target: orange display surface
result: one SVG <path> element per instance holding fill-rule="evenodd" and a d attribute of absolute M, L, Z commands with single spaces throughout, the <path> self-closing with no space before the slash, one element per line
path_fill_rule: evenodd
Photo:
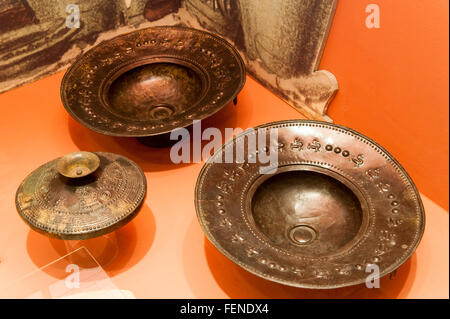
<path fill-rule="evenodd" d="M 449 213 L 427 198 L 423 196 L 427 219 L 426 230 L 420 246 L 410 259 L 398 269 L 396 276 L 381 278 L 380 288 L 369 289 L 362 285 L 325 291 L 294 288 L 267 281 L 247 272 L 224 257 L 205 237 L 197 221 L 194 203 L 194 187 L 203 163 L 175 165 L 169 159 L 170 148 L 160 149 L 146 147 L 134 139 L 107 137 L 91 131 L 74 121 L 63 108 L 59 94 L 59 87 L 63 72 L 54 75 L 0 95 L 1 116 L 0 123 L 0 295 L 8 297 L 8 285 L 27 285 L 26 275 L 41 272 L 47 277 L 63 280 L 68 275 L 65 270 L 47 266 L 67 254 L 67 248 L 63 241 L 46 237 L 31 230 L 21 219 L 16 211 L 14 202 L 16 189 L 24 178 L 38 166 L 57 157 L 77 150 L 110 152 L 124 155 L 133 160 L 142 167 L 147 177 L 148 191 L 142 210 L 134 220 L 115 233 L 117 254 L 113 261 L 101 266 L 116 289 L 131 292 L 136 298 L 433 298 L 449 298 Z M 240 95 L 237 107 L 231 104 L 203 123 L 203 127 L 214 126 L 221 128 L 246 128 L 273 121 L 300 118 L 300 114 L 249 77 L 245 87 Z M 90 243 L 95 250 L 95 242 Z"/>

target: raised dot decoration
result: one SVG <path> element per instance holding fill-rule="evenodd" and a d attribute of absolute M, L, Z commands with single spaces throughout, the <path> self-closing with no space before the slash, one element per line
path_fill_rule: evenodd
<path fill-rule="evenodd" d="M 340 147 L 333 147 L 333 145 L 329 144 L 325 146 L 325 150 L 329 152 L 333 151 L 337 154 L 342 154 L 342 156 L 346 157 L 350 156 L 350 152 L 347 150 L 342 150 L 342 148 Z"/>
<path fill-rule="evenodd" d="M 338 145 L 334 145 L 333 136 L 323 132 L 314 135 L 303 134 L 289 127 L 314 126 L 322 128 L 322 124 L 305 123 L 288 123 L 275 126 L 290 130 L 281 139 L 285 147 L 282 160 L 278 162 L 279 166 L 288 165 L 313 165 L 332 170 L 353 182 L 353 175 L 360 177 L 358 187 L 366 197 L 366 192 L 373 196 L 369 198 L 367 212 L 369 217 L 368 228 L 368 239 L 363 238 L 355 244 L 352 250 L 337 253 L 331 260 L 321 256 L 308 256 L 304 254 L 295 254 L 295 250 L 305 250 L 309 247 L 298 245 L 313 245 L 323 239 L 319 235 L 320 228 L 317 228 L 317 236 L 303 227 L 296 229 L 290 233 L 294 225 L 290 225 L 282 230 L 287 247 L 274 245 L 261 234 L 261 229 L 254 229 L 253 220 L 249 217 L 252 207 L 248 200 L 254 182 L 261 174 L 255 165 L 245 171 L 245 177 L 238 179 L 243 183 L 225 195 L 224 206 L 233 225 L 232 229 L 244 237 L 246 241 L 234 246 L 234 251 L 226 250 L 242 267 L 267 279 L 302 286 L 310 286 L 313 280 L 313 287 L 324 286 L 331 287 L 341 286 L 342 281 L 346 284 L 364 283 L 366 265 L 378 264 L 383 275 L 396 268 L 414 246 L 417 241 L 406 238 L 414 233 L 405 235 L 407 228 L 401 224 L 400 216 L 394 216 L 396 209 L 411 208 L 409 198 L 405 198 L 407 179 L 403 179 L 404 185 L 393 181 L 391 171 L 402 173 L 394 163 L 377 157 L 372 161 L 372 151 L 363 144 L 359 149 L 357 143 L 365 142 L 361 137 L 350 132 L 345 133 L 356 140 L 343 141 L 346 136 L 339 135 Z M 220 242 L 224 230 L 217 227 L 223 217 L 217 214 L 218 207 L 211 207 L 211 194 L 215 200 L 218 193 L 212 195 L 210 191 L 217 182 L 217 177 L 226 169 L 212 165 L 206 167 L 204 175 L 198 180 L 198 194 L 205 194 L 204 210 L 200 205 L 200 217 L 209 215 L 202 224 L 209 237 L 213 236 L 224 248 L 230 243 L 230 237 L 224 236 L 224 243 Z M 315 138 L 323 147 L 316 155 L 312 143 Z M 378 183 L 392 186 L 380 192 Z M 367 251 L 362 249 L 369 240 L 371 245 Z M 281 144 L 271 145 L 271 150 L 277 150 Z M 380 231 L 385 231 L 383 239 L 377 238 Z M 230 143 L 223 151 L 227 150 L 237 144 Z M 400 252 L 399 262 L 392 259 Z M 250 248 L 258 250 L 258 256 L 254 255 Z M 386 221 L 386 217 L 394 219 L 389 225 Z M 240 211 L 236 210 L 238 198 L 240 202 Z M 320 136 L 327 136 L 328 141 L 317 138 Z M 399 203 L 398 207 L 391 204 L 395 201 Z M 402 249 L 404 243 L 412 244 Z M 365 165 L 362 170 L 353 169 Z M 350 255 L 355 258 L 343 259 Z M 296 223 L 296 226 L 303 226 L 302 223 Z M 289 274 L 282 273 L 285 268 Z M 377 170 L 383 169 L 383 175 Z M 293 142 L 297 136 L 298 143 Z M 372 146 L 369 140 L 366 145 Z M 409 227 L 410 223 L 402 222 Z M 377 214 L 378 219 L 372 219 Z M 359 151 L 365 153 L 360 156 Z M 219 235 L 214 237 L 215 231 Z M 314 154 L 316 158 L 310 159 Z"/>

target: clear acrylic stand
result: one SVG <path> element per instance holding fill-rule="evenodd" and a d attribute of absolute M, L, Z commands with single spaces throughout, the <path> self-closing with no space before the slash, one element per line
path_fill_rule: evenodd
<path fill-rule="evenodd" d="M 111 263 L 118 254 L 119 249 L 117 237 L 116 232 L 113 232 L 99 237 L 83 240 L 65 240 L 64 242 L 67 254 L 78 249 L 78 248 L 85 247 L 89 251 L 99 264 L 104 267 Z M 68 255 L 73 259 L 72 262 L 81 265 L 86 261 L 82 260 L 75 260 L 78 258 L 83 256 L 73 255 Z M 90 261 L 88 259 L 87 264 L 88 265 Z"/>
<path fill-rule="evenodd" d="M 68 298 L 81 299 L 91 298 L 106 299 L 127 299 L 134 298 L 133 294 L 128 291 L 121 290 L 113 283 L 111 279 L 86 247 L 80 247 L 75 250 L 60 258 L 38 269 L 11 283 L 2 289 L 1 298 L 20 298 L 43 299 L 64 299 Z M 112 237 L 102 242 L 105 247 L 114 243 Z M 71 247 L 78 244 L 83 241 L 67 243 Z M 98 242 L 93 246 L 100 250 L 101 245 Z"/>

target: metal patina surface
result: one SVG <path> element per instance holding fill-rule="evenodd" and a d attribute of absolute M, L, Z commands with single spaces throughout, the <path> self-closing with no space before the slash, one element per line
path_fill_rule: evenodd
<path fill-rule="evenodd" d="M 400 164 L 385 150 L 372 140 L 353 130 L 324 122 L 295 120 L 272 123 L 261 126 L 266 132 L 248 130 L 226 144 L 208 160 L 198 178 L 195 195 L 196 208 L 199 220 L 209 240 L 227 257 L 245 269 L 261 277 L 284 284 L 307 288 L 335 288 L 363 283 L 371 272 L 366 272 L 367 266 L 375 264 L 379 267 L 381 276 L 391 273 L 410 257 L 419 243 L 424 230 L 425 217 L 422 203 L 415 185 Z M 278 130 L 278 141 L 271 141 L 270 147 L 253 150 L 246 149 L 243 163 L 224 163 L 225 154 L 239 144 L 247 145 L 249 140 L 263 133 L 268 143 L 271 130 Z M 268 174 L 261 174 L 260 169 L 268 165 L 256 160 L 261 152 L 278 152 L 278 163 L 269 168 L 277 170 Z"/>
<path fill-rule="evenodd" d="M 48 236 L 68 240 L 93 238 L 113 231 L 123 226 L 136 216 L 140 208 L 146 193 L 146 179 L 144 173 L 135 163 L 120 155 L 100 152 L 93 153 L 79 152 L 48 162 L 31 173 L 20 185 L 16 194 L 16 207 L 20 215 L 31 228 Z M 96 169 L 96 157 L 99 161 L 99 165 Z"/>
<path fill-rule="evenodd" d="M 79 178 L 84 177 L 94 172 L 98 169 L 100 165 L 100 161 L 99 157 L 95 154 L 90 152 L 81 152 L 77 152 L 71 153 L 60 158 L 56 164 L 56 167 L 59 173 L 64 176 L 70 178 Z"/>
<path fill-rule="evenodd" d="M 167 133 L 174 129 L 191 125 L 193 120 L 201 120 L 215 113 L 235 98 L 245 83 L 245 66 L 238 52 L 225 40 L 213 34 L 198 30 L 180 27 L 156 27 L 135 31 L 103 42 L 79 58 L 68 71 L 64 77 L 61 87 L 61 94 L 64 106 L 72 117 L 90 129 L 107 135 L 144 137 Z"/>

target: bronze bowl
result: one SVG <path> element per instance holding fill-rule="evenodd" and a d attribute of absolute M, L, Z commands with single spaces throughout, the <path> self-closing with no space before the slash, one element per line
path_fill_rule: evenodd
<path fill-rule="evenodd" d="M 391 273 L 410 257 L 420 242 L 424 229 L 425 218 L 423 206 L 417 189 L 405 170 L 388 152 L 375 142 L 355 131 L 338 125 L 314 121 L 293 120 L 267 124 L 244 132 L 226 144 L 207 161 L 201 172 L 196 185 L 195 202 L 199 221 L 208 239 L 227 257 L 245 269 L 261 277 L 287 285 L 306 288 L 335 288 L 363 283 L 373 270 L 368 266 L 378 265 L 380 277 Z M 242 160 L 227 164 L 225 154 L 236 149 L 237 145 L 246 145 Z M 272 165 L 259 160 L 262 153 L 277 154 L 278 158 Z M 261 133 L 267 145 L 260 145 L 252 150 L 247 147 L 251 139 L 259 140 Z M 277 131 L 278 137 L 271 140 L 269 136 L 271 131 Z"/>
<path fill-rule="evenodd" d="M 246 72 L 244 63 L 238 52 L 225 40 L 214 34 L 194 29 L 175 26 L 163 26 L 144 29 L 121 35 L 101 43 L 79 57 L 66 73 L 61 83 L 61 95 L 64 106 L 72 117 L 85 126 L 97 132 L 111 136 L 142 137 L 156 136 L 169 133 L 174 129 L 190 126 L 194 120 L 201 120 L 214 114 L 235 98 L 244 85 Z"/>
<path fill-rule="evenodd" d="M 80 151 L 68 154 L 59 159 L 56 164 L 56 168 L 60 174 L 66 177 L 71 178 L 81 178 L 90 175 L 98 169 L 100 165 L 100 159 L 96 154 L 89 152 Z"/>

